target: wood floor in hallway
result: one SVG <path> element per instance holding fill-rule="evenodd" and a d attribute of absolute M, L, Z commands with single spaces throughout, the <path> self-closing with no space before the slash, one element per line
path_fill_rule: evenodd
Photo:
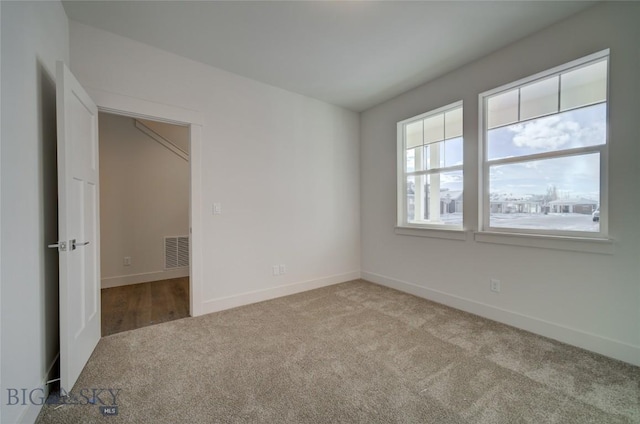
<path fill-rule="evenodd" d="M 189 277 L 185 277 L 103 289 L 101 293 L 102 321 L 102 337 L 125 331 L 182 318 L 189 316 Z"/>

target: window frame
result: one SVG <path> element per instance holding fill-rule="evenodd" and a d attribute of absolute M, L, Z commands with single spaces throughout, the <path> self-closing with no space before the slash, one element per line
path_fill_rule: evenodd
<path fill-rule="evenodd" d="M 505 233 L 511 235 L 534 236 L 532 237 L 549 236 L 553 238 L 596 239 L 606 240 L 609 234 L 608 211 L 608 172 L 610 137 L 610 50 L 606 49 L 592 54 L 535 74 L 478 94 L 479 117 L 478 121 L 479 159 L 478 228 L 480 234 L 494 234 Z M 519 88 L 525 87 L 538 81 L 591 65 L 601 61 L 605 61 L 607 74 L 606 81 L 606 109 L 605 118 L 606 122 L 605 143 L 599 145 L 564 149 L 560 152 L 548 152 L 512 157 L 488 160 L 488 144 L 487 140 L 488 126 L 487 102 L 489 98 L 497 94 Z M 584 155 L 590 153 L 599 153 L 599 171 L 600 175 L 599 188 L 599 203 L 600 215 L 598 232 L 543 229 L 529 229 L 510 227 L 492 227 L 490 223 L 490 172 L 491 166 L 522 163 L 534 160 L 541 160 L 557 158 L 566 158 Z M 530 119 L 538 119 L 559 114 L 565 111 L 559 111 Z M 567 109 L 574 110 L 579 108 Z"/>
<path fill-rule="evenodd" d="M 448 172 L 461 172 L 463 176 L 463 185 L 462 196 L 464 196 L 464 113 L 463 100 L 457 101 L 401 121 L 397 122 L 396 154 L 397 158 L 397 208 L 396 233 L 407 235 L 427 235 L 423 230 L 434 230 L 432 236 L 439 238 L 445 238 L 466 239 L 466 237 L 459 237 L 446 235 L 457 232 L 465 232 L 464 206 L 463 202 L 462 220 L 460 225 L 450 225 L 427 222 L 421 223 L 409 222 L 407 206 L 407 179 L 411 176 L 426 176 L 434 174 L 442 174 Z M 445 113 L 458 108 L 462 108 L 462 135 L 462 164 L 410 172 L 407 171 L 406 148 L 406 136 L 405 127 L 414 122 Z M 415 229 L 422 233 L 413 232 Z"/>

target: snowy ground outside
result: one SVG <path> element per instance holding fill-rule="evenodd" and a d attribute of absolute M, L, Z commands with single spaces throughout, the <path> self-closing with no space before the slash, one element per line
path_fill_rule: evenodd
<path fill-rule="evenodd" d="M 491 215 L 491 226 L 498 228 L 540 229 L 566 231 L 574 231 L 599 232 L 599 222 L 593 222 L 591 215 L 570 213 L 560 214 L 551 213 L 546 215 L 542 214 L 512 213 L 507 214 L 495 213 Z M 441 214 L 441 222 L 447 225 L 461 225 L 463 216 L 459 213 Z"/>
<path fill-rule="evenodd" d="M 462 224 L 462 214 L 460 213 L 444 213 L 440 215 L 440 220 L 443 224 L 450 225 L 457 225 L 461 226 Z"/>
<path fill-rule="evenodd" d="M 570 213 L 562 214 L 555 214 L 551 213 L 547 215 L 541 214 L 523 214 L 519 213 L 513 214 L 503 214 L 493 213 L 490 218 L 490 223 L 492 227 L 501 227 L 531 229 L 542 229 L 572 231 L 599 232 L 599 222 L 593 222 L 591 215 Z"/>

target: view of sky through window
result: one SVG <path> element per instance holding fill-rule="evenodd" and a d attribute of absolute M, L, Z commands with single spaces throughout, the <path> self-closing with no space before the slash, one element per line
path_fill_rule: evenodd
<path fill-rule="evenodd" d="M 488 160 L 527 155 L 531 154 L 604 144 L 606 140 L 606 102 L 595 105 L 572 110 L 540 118 L 488 130 Z"/>

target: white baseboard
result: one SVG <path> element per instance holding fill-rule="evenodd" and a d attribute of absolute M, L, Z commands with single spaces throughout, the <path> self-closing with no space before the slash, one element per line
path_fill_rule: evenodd
<path fill-rule="evenodd" d="M 44 405 L 39 405 L 28 403 L 25 408 L 19 419 L 18 423 L 23 424 L 32 424 L 36 421 L 39 414 L 41 410 Z"/>
<path fill-rule="evenodd" d="M 201 314 L 206 314 L 259 302 L 302 292 L 328 286 L 353 280 L 360 278 L 360 271 L 354 271 L 348 273 L 307 281 L 290 284 L 259 290 L 244 293 L 232 296 L 207 300 L 202 303 Z"/>
<path fill-rule="evenodd" d="M 458 309 L 537 334 L 635 365 L 640 367 L 640 347 L 632 345 L 537 318 L 524 315 L 516 312 L 503 309 L 490 305 L 420 286 L 414 283 L 399 280 L 379 274 L 362 271 L 361 278 L 368 281 L 385 286 Z"/>
<path fill-rule="evenodd" d="M 185 277 L 189 276 L 189 268 L 179 268 L 181 269 L 162 271 L 152 272 L 120 276 L 104 278 L 101 281 L 101 289 L 142 283 L 154 281 L 158 281 L 168 279 Z"/>
<path fill-rule="evenodd" d="M 46 383 L 55 378 L 54 374 L 55 366 L 59 359 L 59 352 L 50 364 L 44 377 L 39 386 L 43 391 L 42 396 L 38 391 L 34 398 L 35 400 L 40 401 L 40 397 L 42 397 L 46 400 L 50 392 L 51 385 Z M 33 424 L 36 420 L 44 404 L 40 405 L 28 402 L 24 409 L 20 415 L 17 422 L 21 424 Z M 28 389 L 31 390 L 36 389 L 36 387 Z"/>

